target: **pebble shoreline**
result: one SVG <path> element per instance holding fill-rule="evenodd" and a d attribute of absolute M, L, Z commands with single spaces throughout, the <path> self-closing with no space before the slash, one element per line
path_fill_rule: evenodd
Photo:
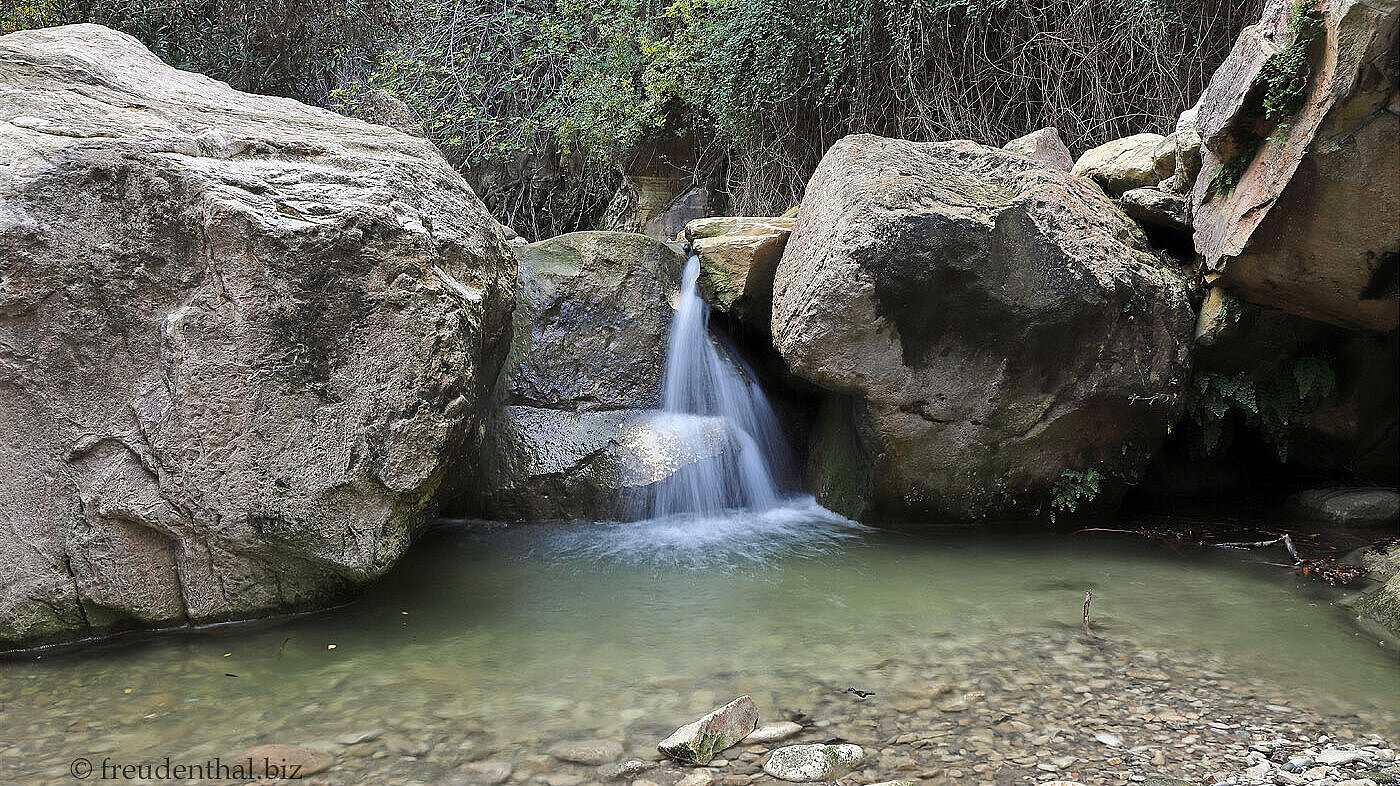
<path fill-rule="evenodd" d="M 850 743 L 860 746 L 865 758 L 837 782 L 851 786 L 896 781 L 930 784 L 1090 784 L 1180 786 L 1184 783 L 1383 786 L 1400 774 L 1391 745 L 1398 723 L 1392 713 L 1334 715 L 1294 700 L 1284 688 L 1220 671 L 1207 655 L 1195 663 L 1125 648 L 1066 630 L 1026 633 L 1018 650 L 989 650 L 974 637 L 927 651 L 927 662 L 879 660 L 828 674 L 804 675 L 811 692 L 785 705 L 783 694 L 756 695 L 762 725 L 797 718 L 803 728 L 791 738 L 732 746 L 706 767 L 685 766 L 665 759 L 655 747 L 671 730 L 700 716 L 676 715 L 675 705 L 710 701 L 709 710 L 732 698 L 719 676 L 710 676 L 682 703 L 676 697 L 695 684 L 681 675 L 642 678 L 649 689 L 600 698 L 598 708 L 576 707 L 527 728 L 495 719 L 489 709 L 451 703 L 377 721 L 372 714 L 333 716 L 345 730 L 325 739 L 264 739 L 257 742 L 297 744 L 334 757 L 330 769 L 299 782 L 321 786 L 370 783 L 388 786 L 503 784 L 558 786 L 619 783 L 634 786 L 738 786 L 781 783 L 762 770 L 775 747 L 815 743 Z M 73 755 L 106 747 L 100 724 L 63 723 L 60 712 L 23 735 L 0 733 L 0 772 L 19 773 L 9 784 L 52 784 Z M 220 752 L 214 741 L 190 752 L 189 758 Z M 26 777 L 24 765 L 40 761 L 49 766 Z M 76 703 L 67 710 L 69 717 L 90 718 Z M 856 678 L 867 699 L 846 692 Z M 632 702 L 629 710 L 610 711 L 621 702 Z"/>

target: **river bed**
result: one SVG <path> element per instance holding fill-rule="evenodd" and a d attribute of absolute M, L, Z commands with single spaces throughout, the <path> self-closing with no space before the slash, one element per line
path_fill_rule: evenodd
<path fill-rule="evenodd" d="M 796 741 L 850 740 L 868 748 L 867 762 L 850 783 L 906 777 L 991 784 L 1064 778 L 1125 783 L 1145 772 L 1204 778 L 1254 735 L 1321 735 L 1361 745 L 1400 738 L 1400 660 L 1395 649 L 1354 627 L 1333 590 L 1241 551 L 1194 550 L 1177 554 L 1141 540 L 1111 535 L 942 531 L 918 536 L 857 528 L 802 502 L 773 513 L 714 521 L 506 528 L 487 524 L 444 523 L 425 536 L 403 564 L 355 603 L 323 613 L 205 629 L 148 634 L 81 650 L 0 659 L 0 769 L 6 783 L 67 783 L 73 759 L 205 761 L 263 743 L 294 743 L 330 751 L 337 764 L 310 783 L 535 783 L 565 786 L 602 780 L 596 766 L 563 762 L 548 751 L 561 742 L 600 738 L 621 743 L 627 757 L 655 761 L 655 744 L 670 731 L 739 695 L 752 695 L 764 721 L 797 719 L 808 727 Z M 762 747 L 749 746 L 712 771 L 717 783 L 759 782 Z M 667 786 L 689 771 L 664 763 L 637 777 Z M 1084 591 L 1092 591 L 1092 639 L 1080 629 Z"/>

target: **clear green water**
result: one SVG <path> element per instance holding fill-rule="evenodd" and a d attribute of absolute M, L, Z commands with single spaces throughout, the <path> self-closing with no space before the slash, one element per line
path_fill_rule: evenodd
<path fill-rule="evenodd" d="M 396 751 L 396 775 L 430 784 L 462 762 L 485 757 L 518 758 L 555 740 L 600 736 L 628 740 L 629 753 L 647 748 L 672 728 L 741 693 L 751 693 L 768 716 L 817 708 L 848 685 L 884 693 L 903 681 L 978 671 L 978 659 L 1004 667 L 1021 655 L 1063 660 L 1059 652 L 1033 652 L 1077 635 L 1084 590 L 1093 590 L 1093 626 L 1104 642 L 1136 659 L 1208 670 L 1224 688 L 1280 697 L 1309 712 L 1353 716 L 1358 725 L 1393 739 L 1400 728 L 1400 662 L 1396 651 L 1357 631 L 1327 586 L 1297 577 L 1244 551 L 1194 551 L 1178 554 L 1133 539 L 1086 535 L 936 533 L 919 537 L 849 529 L 800 517 L 779 521 L 731 521 L 707 543 L 682 529 L 644 531 L 617 526 L 505 529 L 445 526 L 427 535 L 405 564 L 354 604 L 324 613 L 256 624 L 163 633 L 81 652 L 0 660 L 0 782 L 58 783 L 75 755 L 199 760 L 267 742 L 311 743 L 334 749 L 334 740 L 370 728 L 425 739 L 433 752 Z M 336 781 L 361 782 L 354 766 L 346 765 Z"/>

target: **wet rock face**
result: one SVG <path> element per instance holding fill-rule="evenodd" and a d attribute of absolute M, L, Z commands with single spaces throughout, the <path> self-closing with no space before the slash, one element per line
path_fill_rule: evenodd
<path fill-rule="evenodd" d="M 673 461 L 682 457 L 690 463 L 711 459 L 726 447 L 729 433 L 713 419 L 668 419 L 646 411 L 658 407 L 672 308 L 684 260 L 679 248 L 635 233 L 579 232 L 532 244 L 519 249 L 519 295 L 515 312 L 512 344 L 486 430 L 479 506 L 486 515 L 517 521 L 614 518 L 635 490 L 682 468 Z M 698 436 L 690 453 L 660 449 L 677 444 L 683 435 Z"/>
<path fill-rule="evenodd" d="M 245 94 L 198 75 L 168 68 L 132 38 L 95 25 L 15 32 L 0 42 L 0 294 L 0 434 L 0 554 L 0 648 L 76 638 L 120 628 L 223 620 L 315 605 L 387 570 L 432 511 L 434 496 L 470 436 L 505 352 L 514 266 L 495 224 L 464 182 L 426 141 L 282 99 Z"/>
<path fill-rule="evenodd" d="M 657 407 L 674 296 L 684 260 L 675 247 L 639 234 L 607 232 L 578 232 L 521 247 L 519 254 L 519 290 L 512 352 L 504 373 L 510 403 L 562 410 L 585 411 Z"/>
<path fill-rule="evenodd" d="M 1277 68 L 1299 33 L 1292 0 L 1270 0 L 1259 23 L 1246 29 L 1208 86 L 1199 103 L 1197 120 L 1203 143 L 1201 172 L 1192 193 L 1196 248 L 1210 268 L 1223 274 L 1223 284 L 1254 302 L 1339 326 L 1378 332 L 1393 331 L 1400 322 L 1397 264 L 1400 248 L 1400 147 L 1394 142 L 1400 134 L 1400 94 L 1396 55 L 1400 24 L 1400 2 L 1323 4 L 1320 20 L 1288 75 Z M 1271 112 L 1270 107 L 1288 103 L 1271 97 L 1271 86 L 1289 82 L 1304 86 L 1291 107 Z"/>
<path fill-rule="evenodd" d="M 1139 471 L 1179 412 L 1193 319 L 1182 275 L 1147 251 L 1141 232 L 1092 183 L 1015 155 L 966 142 L 920 144 L 862 135 L 845 138 L 830 150 L 811 181 L 776 277 L 773 326 L 776 345 L 795 373 L 835 394 L 818 417 L 808 479 L 824 501 L 848 515 L 881 518 L 957 519 L 1031 515 L 1044 510 L 1064 472 L 1095 470 L 1108 479 L 1100 501 L 1113 501 L 1116 485 Z"/>

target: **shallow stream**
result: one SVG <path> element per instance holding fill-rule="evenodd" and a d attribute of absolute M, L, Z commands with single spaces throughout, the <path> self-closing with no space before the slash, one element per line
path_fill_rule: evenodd
<path fill-rule="evenodd" d="M 1153 759 L 1167 771 L 1208 754 L 1214 726 L 1293 722 L 1302 733 L 1400 735 L 1400 665 L 1396 651 L 1355 629 L 1329 588 L 1260 561 L 1267 555 L 1225 550 L 1178 553 L 1120 536 L 943 532 L 918 536 L 858 529 L 801 505 L 721 521 L 512 528 L 445 523 L 424 538 L 403 565 L 354 604 L 323 613 L 258 623 L 149 635 L 82 651 L 0 659 L 0 770 L 6 783 L 62 783 L 73 758 L 198 761 L 275 741 L 331 750 L 338 765 L 321 777 L 326 783 L 474 783 L 483 760 L 509 769 L 511 782 L 572 783 L 597 781 L 589 767 L 550 763 L 544 752 L 559 741 L 598 737 L 622 742 L 629 756 L 654 758 L 654 744 L 676 727 L 741 694 L 752 694 L 766 721 L 796 716 L 813 725 L 802 740 L 851 739 L 879 749 L 871 775 L 944 774 L 961 765 L 984 782 L 1020 782 L 1051 774 L 1034 762 L 1061 759 L 1060 769 L 1096 770 L 1105 781 Z M 1084 591 L 1092 590 L 1093 641 L 1080 631 Z M 908 732 L 926 736 L 908 751 L 880 748 Z M 1124 741 L 1120 751 L 1097 744 L 1093 734 L 1106 730 Z M 738 765 L 756 771 L 754 750 Z M 859 700 L 851 687 L 876 694 Z"/>

